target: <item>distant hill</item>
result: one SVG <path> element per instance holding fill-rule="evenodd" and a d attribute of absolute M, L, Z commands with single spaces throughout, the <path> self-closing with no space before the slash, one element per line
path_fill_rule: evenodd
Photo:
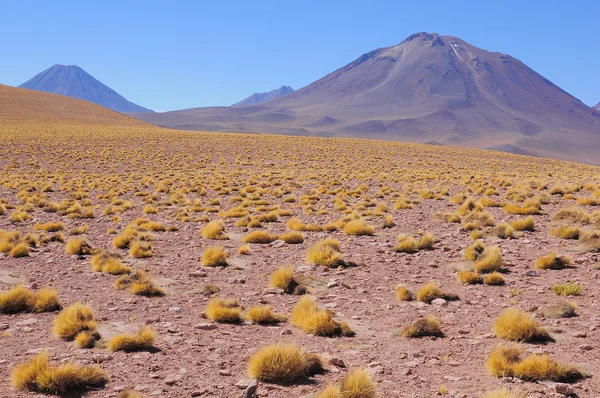
<path fill-rule="evenodd" d="M 255 93 L 248 97 L 232 105 L 233 106 L 238 106 L 245 105 L 262 103 L 267 101 L 281 97 L 294 92 L 294 89 L 288 86 L 282 86 L 279 88 L 268 92 L 260 93 Z"/>
<path fill-rule="evenodd" d="M 42 122 L 42 125 L 48 127 L 61 124 L 94 125 L 104 125 L 130 127 L 135 126 L 151 126 L 123 114 L 89 102 L 64 96 L 41 92 L 32 90 L 0 85 L 0 124 L 5 127 L 16 123 L 21 124 L 34 124 Z"/>
<path fill-rule="evenodd" d="M 77 98 L 98 104 L 110 109 L 123 113 L 146 112 L 151 112 L 150 110 L 135 104 L 127 100 L 119 94 L 96 79 L 79 67 L 74 65 L 55 65 L 50 68 L 38 74 L 28 81 L 20 85 L 19 87 Z"/>
<path fill-rule="evenodd" d="M 594 110 L 595 109 L 599 111 L 600 111 L 600 103 L 598 103 L 598 104 L 594 106 Z"/>
<path fill-rule="evenodd" d="M 453 36 L 443 36 L 433 33 L 416 33 L 397 45 L 374 50 L 305 87 L 285 96 L 264 103 L 232 107 L 199 108 L 153 114 L 141 114 L 135 116 L 154 124 L 181 129 L 369 138 L 422 143 L 434 141 L 446 145 L 481 148 L 495 148 L 511 152 L 600 164 L 600 119 L 595 111 L 518 60 L 505 54 L 483 50 Z"/>

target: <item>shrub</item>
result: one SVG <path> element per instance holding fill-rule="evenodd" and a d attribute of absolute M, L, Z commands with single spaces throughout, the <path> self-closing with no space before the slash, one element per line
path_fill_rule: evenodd
<path fill-rule="evenodd" d="M 281 383 L 289 383 L 306 377 L 306 371 L 307 363 L 304 355 L 300 349 L 293 344 L 288 345 L 272 345 L 264 347 L 251 356 L 248 365 L 248 373 L 251 378 L 266 382 Z"/>
<path fill-rule="evenodd" d="M 414 294 L 406 287 L 398 285 L 395 289 L 396 298 L 401 301 L 410 301 L 414 300 Z"/>
<path fill-rule="evenodd" d="M 535 231 L 535 221 L 533 216 L 528 216 L 528 217 L 521 219 L 512 221 L 509 223 L 512 228 L 516 231 L 531 231 L 531 232 Z"/>
<path fill-rule="evenodd" d="M 92 248 L 89 244 L 85 239 L 72 239 L 67 242 L 66 247 L 66 253 L 72 255 L 88 255 L 92 254 Z"/>
<path fill-rule="evenodd" d="M 555 251 L 545 256 L 543 256 L 536 260 L 535 264 L 535 268 L 547 270 L 549 269 L 558 270 L 566 268 L 572 261 L 570 257 L 558 257 Z"/>
<path fill-rule="evenodd" d="M 135 351 L 148 350 L 152 348 L 156 337 L 155 333 L 148 325 L 140 329 L 137 334 L 132 335 L 130 334 L 119 334 L 114 336 L 108 343 L 108 349 L 114 352 L 117 351 L 124 351 L 128 352 Z"/>
<path fill-rule="evenodd" d="M 333 319 L 333 315 L 331 311 L 319 309 L 314 299 L 308 296 L 302 296 L 293 310 L 289 321 L 295 326 L 301 329 L 307 333 L 319 336 L 351 336 L 355 334 L 352 331 L 346 324 L 337 322 Z"/>
<path fill-rule="evenodd" d="M 145 272 L 141 270 L 136 270 L 134 273 L 121 276 L 115 283 L 115 287 L 121 290 L 129 288 L 130 292 L 136 295 L 144 296 L 148 297 L 163 296 L 165 293 L 163 289 L 157 286 Z"/>
<path fill-rule="evenodd" d="M 490 273 L 495 272 L 501 270 L 503 263 L 501 252 L 499 248 L 495 246 L 491 246 L 485 248 L 483 252 L 475 264 L 475 271 L 479 273 Z"/>
<path fill-rule="evenodd" d="M 486 285 L 497 286 L 504 285 L 505 283 L 504 277 L 498 272 L 494 272 L 489 274 L 484 278 L 484 282 Z"/>
<path fill-rule="evenodd" d="M 238 249 L 237 253 L 241 255 L 248 255 L 251 253 L 250 246 L 247 244 L 241 245 Z"/>
<path fill-rule="evenodd" d="M 368 373 L 362 369 L 351 369 L 341 382 L 342 398 L 374 398 L 376 393 L 375 385 Z"/>
<path fill-rule="evenodd" d="M 365 223 L 365 221 L 361 219 L 357 219 L 349 222 L 345 224 L 343 230 L 346 235 L 352 235 L 356 236 L 367 235 L 374 235 L 374 227 L 371 226 Z"/>
<path fill-rule="evenodd" d="M 243 237 L 242 240 L 245 243 L 269 244 L 278 239 L 277 235 L 272 235 L 266 230 L 258 230 L 250 233 Z"/>
<path fill-rule="evenodd" d="M 583 209 L 579 207 L 575 206 L 571 206 L 571 207 L 560 209 L 557 213 L 553 218 L 553 221 L 568 221 L 574 223 L 588 223 L 590 220 L 590 215 Z"/>
<path fill-rule="evenodd" d="M 537 342 L 554 341 L 550 334 L 527 314 L 515 308 L 508 308 L 501 313 L 495 320 L 493 328 L 494 332 L 498 337 L 513 341 L 528 342 Z"/>
<path fill-rule="evenodd" d="M 397 239 L 398 240 L 398 244 L 393 250 L 397 252 L 408 253 L 415 253 L 418 249 L 418 245 L 416 240 L 412 236 L 404 234 L 400 234 Z"/>
<path fill-rule="evenodd" d="M 16 258 L 27 257 L 29 254 L 30 246 L 25 242 L 18 242 L 10 251 L 10 256 L 14 258 Z"/>
<path fill-rule="evenodd" d="M 94 271 L 107 273 L 113 275 L 118 275 L 127 274 L 131 272 L 131 268 L 122 264 L 120 260 L 116 256 L 106 252 L 102 252 L 95 255 L 91 258 L 91 263 Z"/>
<path fill-rule="evenodd" d="M 408 326 L 401 330 L 400 334 L 404 337 L 416 338 L 428 336 L 443 337 L 444 335 L 441 329 L 441 324 L 433 315 L 429 315 L 426 317 L 418 320 L 411 325 Z"/>
<path fill-rule="evenodd" d="M 96 323 L 93 312 L 90 306 L 79 303 L 75 303 L 61 311 L 55 318 L 53 326 L 53 331 L 57 337 L 67 340 L 73 340 L 77 334 L 83 331 L 93 332 L 96 328 Z"/>
<path fill-rule="evenodd" d="M 210 300 L 205 311 L 205 315 L 210 319 L 216 322 L 223 323 L 240 323 L 242 320 L 241 312 L 242 308 L 236 299 L 232 299 L 215 298 Z"/>
<path fill-rule="evenodd" d="M 543 318 L 551 318 L 556 319 L 573 317 L 577 316 L 575 311 L 576 307 L 575 303 L 564 301 L 560 301 L 555 304 L 543 307 L 536 311 L 536 316 Z"/>
<path fill-rule="evenodd" d="M 58 222 L 47 222 L 49 223 L 39 224 L 39 223 L 34 225 L 34 230 L 38 231 L 55 232 L 62 231 L 64 228 L 64 223 Z"/>
<path fill-rule="evenodd" d="M 394 219 L 392 215 L 387 215 L 384 220 L 383 227 L 384 228 L 392 228 L 396 225 L 394 221 Z"/>
<path fill-rule="evenodd" d="M 580 234 L 580 229 L 576 226 L 570 226 L 565 224 L 561 224 L 555 228 L 549 230 L 550 235 L 556 237 L 564 239 L 578 239 Z"/>
<path fill-rule="evenodd" d="M 59 301 L 55 290 L 46 288 L 40 290 L 35 293 L 20 285 L 18 285 L 5 292 L 0 292 L 0 314 L 13 314 L 21 312 L 52 312 L 62 308 Z"/>
<path fill-rule="evenodd" d="M 479 241 L 475 241 L 469 246 L 465 249 L 464 256 L 467 260 L 471 261 L 475 261 L 481 256 L 485 249 L 483 242 Z"/>
<path fill-rule="evenodd" d="M 295 293 L 297 289 L 300 285 L 294 277 L 293 267 L 280 267 L 271 274 L 270 282 L 270 286 L 281 289 L 286 293 L 291 294 Z"/>
<path fill-rule="evenodd" d="M 483 282 L 483 278 L 478 274 L 475 272 L 468 271 L 458 270 L 458 278 L 459 282 L 469 284 L 480 284 Z"/>
<path fill-rule="evenodd" d="M 443 292 L 433 281 L 423 286 L 417 293 L 416 297 L 417 301 L 425 302 L 429 304 L 434 300 L 438 298 L 443 298 L 447 300 L 456 300 L 459 298 L 453 293 L 449 293 Z"/>
<path fill-rule="evenodd" d="M 49 355 L 44 351 L 26 363 L 17 365 L 13 370 L 11 376 L 11 383 L 16 389 L 60 394 L 72 390 L 79 390 L 91 387 L 103 387 L 109 380 L 108 376 L 98 366 L 80 366 L 70 362 L 55 366 L 49 365 Z"/>
<path fill-rule="evenodd" d="M 497 226 L 493 228 L 492 233 L 502 239 L 506 239 L 510 238 L 514 236 L 514 230 L 510 225 L 505 223 L 502 223 L 497 225 Z"/>
<path fill-rule="evenodd" d="M 572 282 L 569 282 L 565 284 L 557 284 L 553 285 L 551 289 L 555 294 L 565 296 L 579 295 L 581 291 L 582 287 Z"/>
<path fill-rule="evenodd" d="M 227 260 L 228 256 L 227 251 L 222 247 L 214 246 L 212 247 L 207 247 L 202 254 L 201 263 L 203 266 L 210 267 L 227 266 Z"/>
<path fill-rule="evenodd" d="M 282 240 L 289 244 L 300 244 L 304 242 L 304 240 L 303 235 L 299 232 L 293 231 L 291 231 L 284 234 L 280 235 L 279 235 L 278 239 Z"/>
<path fill-rule="evenodd" d="M 491 352 L 486 362 L 486 366 L 490 374 L 496 377 L 511 377 L 514 375 L 513 370 L 514 365 L 520 361 L 521 349 L 515 346 L 506 346 L 500 345 Z"/>
<path fill-rule="evenodd" d="M 262 325 L 268 325 L 277 324 L 286 320 L 286 317 L 279 314 L 274 314 L 270 306 L 259 306 L 257 307 L 253 307 L 248 310 L 246 314 L 246 318 L 255 323 Z"/>
<path fill-rule="evenodd" d="M 151 242 L 135 241 L 130 244 L 129 251 L 130 256 L 134 258 L 148 258 L 153 256 L 152 250 L 152 246 Z"/>
<path fill-rule="evenodd" d="M 98 340 L 100 340 L 100 334 L 95 331 L 89 332 L 91 331 L 82 331 L 77 334 L 74 339 L 75 345 L 79 348 L 86 349 L 93 348 Z"/>
<path fill-rule="evenodd" d="M 422 235 L 418 242 L 417 243 L 417 248 L 420 250 L 429 250 L 433 248 L 435 241 L 434 235 L 430 233 L 425 233 L 427 234 Z"/>
<path fill-rule="evenodd" d="M 308 249 L 306 259 L 308 264 L 314 264 L 329 267 L 341 266 L 345 265 L 341 255 L 339 241 L 332 239 L 325 239 L 316 243 Z"/>
<path fill-rule="evenodd" d="M 539 355 L 531 355 L 525 359 L 513 365 L 514 376 L 520 379 L 529 381 L 548 380 L 559 382 L 572 382 L 585 377 L 582 371 L 573 366 L 560 363 L 552 359 L 547 354 Z"/>
<path fill-rule="evenodd" d="M 224 221 L 220 220 L 212 220 L 201 229 L 201 234 L 204 238 L 208 239 L 219 240 L 225 240 L 229 237 L 224 233 L 225 229 Z"/>

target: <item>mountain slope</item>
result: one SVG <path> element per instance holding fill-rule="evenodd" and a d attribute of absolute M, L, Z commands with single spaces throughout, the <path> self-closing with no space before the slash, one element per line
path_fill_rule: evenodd
<path fill-rule="evenodd" d="M 594 106 L 594 110 L 595 109 L 599 111 L 600 111 L 600 103 L 598 103 L 598 104 Z"/>
<path fill-rule="evenodd" d="M 232 105 L 233 106 L 237 106 L 254 104 L 261 103 L 275 99 L 286 95 L 294 92 L 294 89 L 288 86 L 281 86 L 281 87 L 268 92 L 260 93 L 255 93 L 248 97 Z"/>
<path fill-rule="evenodd" d="M 600 119 L 593 110 L 515 58 L 504 54 L 485 51 L 454 37 L 427 33 L 419 33 L 411 36 L 398 45 L 374 50 L 307 86 L 290 94 L 263 104 L 236 107 L 200 108 L 139 116 L 143 121 L 181 129 L 189 129 L 371 138 L 413 142 L 436 142 L 447 145 L 486 148 L 505 148 L 509 151 L 600 164 Z"/>
<path fill-rule="evenodd" d="M 149 126 L 140 121 L 98 105 L 85 101 L 64 96 L 41 92 L 32 90 L 0 85 L 0 124 L 4 126 L 30 124 L 35 125 L 36 123 L 51 128 L 54 124 L 101 125 L 106 125 L 127 127 L 136 126 Z"/>
<path fill-rule="evenodd" d="M 113 110 L 124 113 L 145 112 L 151 111 L 127 100 L 116 92 L 99 81 L 77 66 L 73 65 L 66 66 L 62 65 L 55 65 L 50 68 L 38 74 L 28 81 L 20 85 L 19 87 L 67 96 L 81 99 L 98 104 Z"/>

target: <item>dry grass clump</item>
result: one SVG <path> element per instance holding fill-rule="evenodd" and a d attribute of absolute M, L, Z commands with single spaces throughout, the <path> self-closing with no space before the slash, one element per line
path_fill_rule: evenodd
<path fill-rule="evenodd" d="M 134 390 L 127 389 L 120 392 L 117 398 L 143 398 L 142 394 Z"/>
<path fill-rule="evenodd" d="M 18 285 L 5 292 L 0 292 L 0 314 L 14 314 L 22 312 L 52 312 L 62 308 L 59 300 L 57 291 L 49 288 L 44 288 L 34 292 L 20 285 Z"/>
<path fill-rule="evenodd" d="M 30 247 L 26 242 L 19 242 L 13 247 L 12 248 L 9 253 L 11 257 L 16 258 L 26 257 L 29 255 Z"/>
<path fill-rule="evenodd" d="M 237 253 L 241 255 L 249 255 L 251 252 L 250 246 L 248 244 L 244 244 L 238 248 Z"/>
<path fill-rule="evenodd" d="M 485 249 L 485 245 L 481 241 L 477 240 L 465 249 L 464 256 L 467 260 L 472 261 L 476 261 L 483 253 Z"/>
<path fill-rule="evenodd" d="M 149 297 L 162 296 L 165 294 L 164 290 L 155 284 L 147 273 L 141 270 L 136 270 L 135 272 L 128 275 L 124 275 L 115 281 L 115 287 L 120 290 L 129 289 L 132 294 Z"/>
<path fill-rule="evenodd" d="M 56 316 L 53 326 L 53 332 L 58 337 L 65 340 L 73 340 L 80 332 L 94 332 L 97 326 L 92 309 L 90 306 L 80 303 L 75 303 L 64 309 Z"/>
<path fill-rule="evenodd" d="M 543 318 L 551 318 L 553 319 L 568 318 L 577 316 L 575 309 L 576 309 L 576 304 L 572 302 L 562 301 L 557 302 L 557 303 L 547 306 L 541 308 L 536 311 L 536 316 Z"/>
<path fill-rule="evenodd" d="M 316 398 L 374 398 L 376 395 L 376 389 L 375 384 L 367 372 L 362 369 L 354 368 L 356 369 L 351 369 L 341 382 L 342 383 L 330 384 Z"/>
<path fill-rule="evenodd" d="M 459 270 L 457 275 L 459 282 L 467 284 L 479 284 L 483 283 L 483 279 L 477 272 Z"/>
<path fill-rule="evenodd" d="M 519 205 L 519 204 L 510 203 L 504 204 L 503 208 L 506 214 L 523 215 L 538 215 L 542 214 L 541 209 L 541 203 L 537 201 L 526 200 L 523 204 Z"/>
<path fill-rule="evenodd" d="M 280 323 L 285 322 L 287 318 L 280 314 L 275 314 L 270 306 L 257 306 L 249 309 L 246 314 L 246 319 L 260 325 L 271 325 Z"/>
<path fill-rule="evenodd" d="M 511 227 L 512 227 L 514 231 L 529 231 L 531 232 L 535 231 L 535 221 L 533 216 L 529 216 L 527 217 L 522 219 L 514 220 L 509 223 Z"/>
<path fill-rule="evenodd" d="M 569 283 L 561 284 L 556 284 L 551 287 L 552 290 L 555 294 L 565 296 L 576 296 L 580 294 L 582 287 L 579 285 L 572 282 L 567 282 Z"/>
<path fill-rule="evenodd" d="M 432 315 L 429 315 L 424 318 L 418 320 L 412 324 L 404 328 L 400 331 L 400 335 L 404 337 L 416 338 L 423 337 L 431 336 L 436 337 L 444 337 L 440 322 Z"/>
<path fill-rule="evenodd" d="M 453 293 L 448 293 L 444 292 L 438 287 L 436 283 L 432 282 L 425 285 L 417 292 L 416 296 L 416 300 L 430 304 L 434 300 L 438 298 L 442 298 L 448 300 L 456 300 L 459 298 Z"/>
<path fill-rule="evenodd" d="M 222 247 L 216 246 L 212 246 L 205 249 L 202 255 L 201 262 L 202 265 L 208 267 L 216 267 L 220 266 L 224 267 L 228 265 L 227 262 L 228 255 L 226 250 Z"/>
<path fill-rule="evenodd" d="M 493 330 L 498 337 L 513 341 L 526 342 L 540 342 L 553 341 L 553 339 L 547 331 L 543 328 L 530 316 L 526 313 L 514 308 L 508 308 L 501 313 L 496 319 L 494 323 Z"/>
<path fill-rule="evenodd" d="M 210 300 L 206 308 L 205 313 L 206 317 L 216 322 L 233 324 L 242 322 L 242 308 L 238 301 L 234 299 L 215 298 Z"/>
<path fill-rule="evenodd" d="M 120 275 L 127 274 L 131 273 L 131 267 L 123 265 L 118 256 L 107 252 L 102 252 L 95 255 L 91 258 L 91 262 L 93 271 L 98 272 L 102 272 L 107 273 L 113 275 Z"/>
<path fill-rule="evenodd" d="M 541 355 L 535 354 L 523 359 L 520 356 L 522 350 L 517 347 L 511 347 L 499 346 L 491 352 L 486 363 L 489 372 L 496 377 L 516 377 L 520 379 L 528 381 L 549 380 L 557 382 L 573 382 L 585 377 L 584 373 L 576 367 L 560 363 L 554 360 L 545 354 Z"/>
<path fill-rule="evenodd" d="M 557 256 L 556 251 L 541 257 L 536 260 L 535 265 L 536 269 L 540 269 L 549 270 L 547 269 L 558 270 L 567 268 L 572 261 L 570 257 L 564 256 Z"/>
<path fill-rule="evenodd" d="M 414 300 L 414 295 L 407 287 L 399 285 L 395 287 L 395 294 L 397 299 L 401 301 L 410 301 Z"/>
<path fill-rule="evenodd" d="M 300 232 L 294 231 L 289 231 L 288 233 L 282 234 L 278 236 L 278 239 L 283 241 L 289 244 L 300 244 L 304 242 L 304 238 L 303 236 Z"/>
<path fill-rule="evenodd" d="M 110 339 L 108 343 L 108 349 L 113 352 L 118 351 L 123 351 L 127 352 L 149 350 L 153 348 L 153 345 L 156 338 L 156 333 L 148 326 L 144 326 L 135 334 L 119 334 Z"/>
<path fill-rule="evenodd" d="M 505 280 L 501 273 L 497 272 L 495 272 L 488 274 L 484 279 L 484 284 L 494 286 L 500 286 L 505 284 Z"/>
<path fill-rule="evenodd" d="M 93 254 L 93 249 L 85 239 L 70 239 L 66 245 L 66 253 L 72 255 L 88 255 Z"/>
<path fill-rule="evenodd" d="M 549 234 L 552 236 L 564 239 L 578 239 L 580 235 L 580 228 L 576 226 L 571 226 L 566 224 L 562 224 L 554 228 L 550 229 Z"/>
<path fill-rule="evenodd" d="M 477 259 L 475 266 L 475 271 L 478 273 L 489 273 L 496 272 L 502 269 L 503 263 L 501 252 L 499 248 L 495 246 L 490 246 L 485 248 L 483 252 Z"/>
<path fill-rule="evenodd" d="M 305 224 L 299 219 L 295 217 L 293 217 L 288 220 L 287 224 L 288 228 L 289 228 L 296 231 L 307 231 L 318 232 L 323 230 L 324 229 L 320 226 L 315 224 Z"/>
<path fill-rule="evenodd" d="M 373 226 L 367 224 L 364 220 L 360 219 L 356 219 L 348 222 L 344 225 L 343 230 L 346 235 L 352 235 L 356 236 L 367 235 L 374 235 L 375 230 Z"/>
<path fill-rule="evenodd" d="M 492 229 L 491 233 L 497 236 L 502 239 L 506 239 L 511 238 L 514 236 L 514 229 L 509 224 L 505 223 L 501 223 L 497 225 Z"/>
<path fill-rule="evenodd" d="M 129 253 L 131 257 L 136 258 L 148 258 L 153 256 L 152 247 L 152 242 L 146 242 L 137 240 L 129 244 Z"/>
<path fill-rule="evenodd" d="M 64 223 L 60 222 L 47 222 L 49 223 L 39 224 L 39 223 L 34 225 L 34 230 L 37 231 L 56 232 L 64 230 Z"/>
<path fill-rule="evenodd" d="M 89 225 L 83 225 L 81 226 L 75 227 L 70 230 L 69 229 L 68 235 L 81 235 L 87 233 L 89 227 L 87 226 Z"/>
<path fill-rule="evenodd" d="M 248 243 L 265 244 L 271 243 L 278 239 L 278 236 L 272 235 L 266 230 L 258 230 L 250 233 L 243 237 L 242 240 L 244 243 Z"/>
<path fill-rule="evenodd" d="M 354 333 L 347 324 L 338 322 L 333 319 L 333 315 L 332 311 L 319 309 L 317 304 L 313 297 L 306 296 L 302 296 L 293 310 L 289 321 L 295 326 L 310 334 L 329 337 L 338 336 L 353 336 Z"/>
<path fill-rule="evenodd" d="M 225 232 L 225 226 L 223 220 L 213 220 L 204 226 L 200 231 L 202 236 L 207 239 L 220 240 L 225 240 L 229 239 Z"/>
<path fill-rule="evenodd" d="M 249 377 L 262 381 L 276 383 L 290 383 L 311 375 L 314 365 L 314 356 L 309 356 L 305 354 L 293 343 L 288 345 L 270 345 L 262 348 L 250 357 L 248 365 L 248 373 Z"/>
<path fill-rule="evenodd" d="M 526 398 L 526 394 L 514 392 L 506 388 L 500 388 L 498 389 L 492 390 L 484 393 L 481 397 L 482 398 Z"/>
<path fill-rule="evenodd" d="M 345 263 L 341 254 L 339 241 L 334 239 L 323 239 L 308 249 L 306 259 L 308 264 L 314 264 L 329 267 L 345 266 Z"/>
<path fill-rule="evenodd" d="M 571 206 L 571 207 L 560 209 L 557 213 L 553 218 L 553 221 L 563 221 L 573 223 L 580 223 L 584 224 L 590 222 L 590 215 L 583 209 L 579 207 L 575 206 Z"/>
<path fill-rule="evenodd" d="M 396 252 L 407 253 L 414 253 L 418 251 L 418 245 L 416 239 L 409 235 L 405 234 L 400 234 L 397 238 L 398 244 L 392 249 Z"/>
<path fill-rule="evenodd" d="M 61 394 L 73 390 L 77 390 L 86 389 L 92 387 L 102 387 L 110 380 L 105 372 L 100 368 L 96 366 L 80 366 L 75 364 L 70 361 L 57 366 L 51 366 L 49 363 L 49 356 L 45 350 L 29 361 L 25 363 L 17 365 L 13 370 L 11 376 L 11 383 L 16 389 L 21 390 L 35 391 L 44 393 Z"/>
<path fill-rule="evenodd" d="M 306 287 L 299 283 L 294 276 L 294 272 L 292 267 L 280 267 L 271 274 L 270 281 L 270 286 L 281 289 L 288 294 L 303 294 L 307 292 Z"/>

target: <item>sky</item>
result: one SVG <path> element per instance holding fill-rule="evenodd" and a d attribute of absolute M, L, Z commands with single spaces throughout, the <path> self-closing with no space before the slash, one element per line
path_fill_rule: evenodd
<path fill-rule="evenodd" d="M 269 91 L 284 85 L 299 89 L 374 49 L 398 44 L 411 34 L 423 31 L 456 36 L 478 47 L 512 55 L 588 105 L 593 106 L 600 101 L 600 0 L 527 0 L 383 1 L 373 0 L 235 1 L 171 1 L 103 0 L 78 1 L 4 0 L 0 2 L 0 55 L 0 84 L 16 86 L 55 64 L 77 65 L 134 103 L 158 111 L 197 107 L 230 105 L 256 92 Z"/>

